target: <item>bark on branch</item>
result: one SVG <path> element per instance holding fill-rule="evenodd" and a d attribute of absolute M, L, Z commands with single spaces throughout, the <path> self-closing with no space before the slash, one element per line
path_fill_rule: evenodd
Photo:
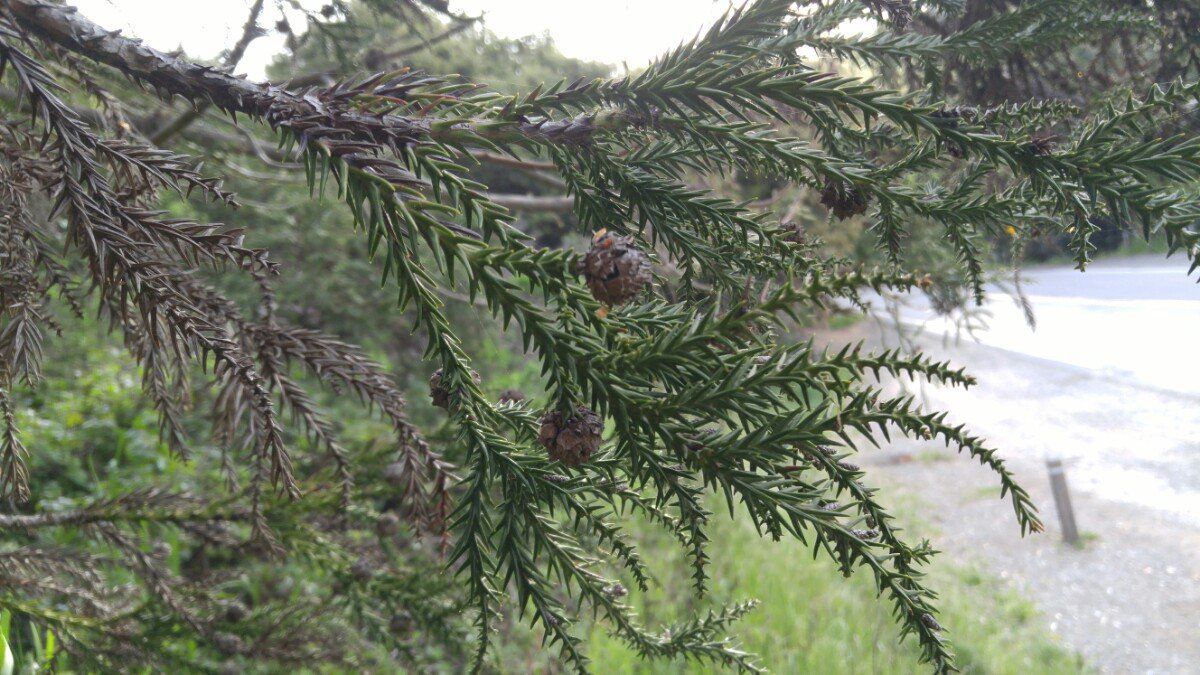
<path fill-rule="evenodd" d="M 137 41 L 103 29 L 79 14 L 74 8 L 35 0 L 7 0 L 7 11 L 24 29 L 42 39 L 112 67 L 135 80 L 153 87 L 161 94 L 182 96 L 197 106 L 211 104 L 222 110 L 254 117 L 309 141 L 349 148 L 346 161 L 359 161 L 357 142 L 368 142 L 378 147 L 396 149 L 437 139 L 429 120 L 409 118 L 394 114 L 378 115 L 328 103 L 318 96 L 296 93 L 278 86 L 253 82 L 223 70 L 201 65 L 156 50 Z M 515 122 L 499 133 L 517 134 L 546 141 L 576 142 L 595 131 L 592 118 L 537 123 Z M 571 197 L 538 197 L 514 195 L 492 200 L 515 210 L 563 212 L 573 208 Z M 398 163 L 360 159 L 367 170 L 399 187 L 425 188 L 424 182 Z M 469 139 L 476 132 L 468 125 L 457 125 L 438 130 L 457 140 Z M 521 160 L 505 160 L 509 165 L 524 164 Z M 495 162 L 499 156 L 487 153 L 486 158 Z"/>
<path fill-rule="evenodd" d="M 221 69 L 194 63 L 146 46 L 141 41 L 121 36 L 119 31 L 108 31 L 79 14 L 73 7 L 47 3 L 41 0 L 7 0 L 7 10 L 22 28 L 48 42 L 114 68 L 134 80 L 154 88 L 162 97 L 181 96 L 197 106 L 207 102 L 229 113 L 241 113 L 266 120 L 272 126 L 288 128 L 300 135 L 313 128 L 335 129 L 340 137 L 350 134 L 356 139 L 394 148 L 430 140 L 446 140 L 466 145 L 481 139 L 514 142 L 525 139 L 548 143 L 578 143 L 587 141 L 598 129 L 630 123 L 620 111 L 565 120 L 528 122 L 523 120 L 499 124 L 489 119 L 485 131 L 470 123 L 439 126 L 435 131 L 429 119 L 415 119 L 395 114 L 375 115 L 341 107 L 335 109 L 315 97 L 274 85 L 254 82 Z"/>

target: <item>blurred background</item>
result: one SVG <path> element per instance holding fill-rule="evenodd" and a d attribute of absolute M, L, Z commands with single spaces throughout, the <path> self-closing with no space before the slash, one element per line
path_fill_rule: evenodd
<path fill-rule="evenodd" d="M 1197 439 L 1200 368 L 1192 352 L 1200 329 L 1200 291 L 1181 260 L 1165 259 L 1165 243 L 1134 238 L 1103 222 L 1099 259 L 1085 275 L 1074 270 L 1062 242 L 1047 237 L 1018 252 L 1003 238 L 985 243 L 992 263 L 989 302 L 974 306 L 947 243 L 913 226 L 913 266 L 930 272 L 933 287 L 908 297 L 873 297 L 869 314 L 841 307 L 807 318 L 794 337 L 834 346 L 860 341 L 876 347 L 920 348 L 967 368 L 980 382 L 967 392 L 923 385 L 918 395 L 999 448 L 1042 509 L 1048 532 L 1023 540 L 989 473 L 938 445 L 886 442 L 861 458 L 907 528 L 943 550 L 932 571 L 961 664 L 969 672 L 1200 672 L 1200 443 Z M 527 91 L 541 83 L 630 72 L 691 36 L 730 6 L 707 0 L 596 3 L 570 0 L 452 0 L 426 23 L 354 18 L 357 3 L 341 3 L 320 21 L 325 2 L 266 2 L 262 35 L 235 68 L 254 78 L 324 82 L 345 74 L 402 65 L 461 75 L 505 92 Z M 299 326 L 324 327 L 388 363 L 409 394 L 411 418 L 428 430 L 443 423 L 427 399 L 428 372 L 408 317 L 396 310 L 343 211 L 306 199 L 302 176 L 279 168 L 268 135 L 205 114 L 171 142 L 226 169 L 245 206 L 236 212 L 184 202 L 169 203 L 171 210 L 243 226 L 254 243 L 288 264 L 279 286 L 280 313 Z M 45 384 L 19 405 L 38 502 L 50 504 L 166 475 L 186 480 L 196 468 L 169 455 L 159 443 L 154 408 L 142 397 L 138 372 L 100 325 L 82 325 L 65 316 L 66 338 L 53 343 Z M 747 545 L 758 537 L 744 521 L 720 522 L 713 542 L 714 601 L 757 597 L 764 601 L 735 631 L 773 672 L 912 672 L 916 648 L 897 644 L 894 626 L 866 578 L 845 582 L 794 544 Z M 959 102 L 979 105 L 1038 96 L 1066 99 L 1088 108 L 1094 85 L 1138 87 L 1195 72 L 1196 3 L 1155 3 L 1177 9 L 1158 38 L 1133 45 L 1146 60 L 1098 66 L 1100 46 L 1033 52 L 1000 64 L 965 64 L 949 69 L 943 89 Z M 166 3 L 155 0 L 78 0 L 79 9 L 100 24 L 136 35 L 156 47 L 216 62 L 241 33 L 249 2 Z M 883 262 L 864 218 L 830 222 L 809 190 L 733 174 L 714 187 L 770 207 L 834 253 L 861 263 Z M 584 240 L 554 177 L 483 164 L 477 178 L 520 202 L 520 226 L 548 247 Z M 539 393 L 538 369 L 497 325 L 463 298 L 449 298 L 456 321 L 477 327 L 466 335 L 488 390 Z M 648 623 L 675 618 L 691 579 L 667 537 L 648 530 L 638 535 L 646 558 L 662 575 L 659 586 L 636 602 Z M 503 670 L 553 671 L 557 666 L 518 622 L 509 622 L 501 653 Z M 589 648 L 599 670 L 619 673 L 651 669 L 598 629 Z M 1065 542 L 1046 463 L 1061 459 L 1079 534 Z M 368 452 L 387 426 L 330 401 L 347 436 Z M 244 579 L 249 593 L 303 593 L 304 570 L 290 570 L 283 588 L 277 568 Z M 147 127 L 160 126 L 184 110 L 182 105 L 145 112 Z M 424 656 L 431 670 L 452 670 L 456 655 L 434 651 Z M 967 0 L 971 12 L 998 11 L 1008 0 Z M 883 78 L 902 88 L 913 73 L 853 72 Z M 251 156 L 226 149 L 237 141 L 264 150 Z"/>

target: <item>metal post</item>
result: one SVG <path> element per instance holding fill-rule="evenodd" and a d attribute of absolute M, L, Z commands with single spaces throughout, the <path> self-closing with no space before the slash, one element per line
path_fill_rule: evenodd
<path fill-rule="evenodd" d="M 1062 460 L 1058 458 L 1051 458 L 1046 461 L 1053 495 L 1061 525 L 1063 538 L 1066 543 L 1073 545 L 1077 544 L 1079 539 L 1075 516 L 1071 502 L 1065 475 L 1065 471 Z"/>

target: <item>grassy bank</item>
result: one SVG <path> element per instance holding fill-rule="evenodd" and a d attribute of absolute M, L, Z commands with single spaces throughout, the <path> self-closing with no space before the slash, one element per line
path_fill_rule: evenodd
<path fill-rule="evenodd" d="M 921 673 L 915 641 L 898 644 L 898 632 L 885 604 L 876 600 L 871 579 L 863 575 L 846 581 L 824 560 L 813 560 L 810 552 L 794 542 L 764 543 L 745 520 L 716 519 L 712 550 L 712 593 L 715 603 L 757 598 L 762 604 L 735 627 L 745 649 L 760 655 L 759 664 L 776 673 Z M 1082 662 L 1044 631 L 1045 623 L 1032 605 L 971 568 L 943 559 L 931 571 L 931 585 L 940 591 L 941 623 L 947 627 L 964 673 L 1075 673 L 1083 671 Z M 685 598 L 690 597 L 688 563 L 668 538 L 657 533 L 640 534 L 641 552 L 659 574 L 660 585 L 635 600 L 641 615 L 649 626 L 679 619 Z M 588 649 L 599 671 L 610 673 L 716 672 L 696 663 L 643 663 L 619 641 L 594 628 Z"/>

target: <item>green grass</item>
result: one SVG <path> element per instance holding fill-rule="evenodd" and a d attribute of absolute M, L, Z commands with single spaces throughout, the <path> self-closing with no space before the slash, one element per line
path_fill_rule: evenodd
<path fill-rule="evenodd" d="M 743 517 L 735 521 L 715 516 L 710 569 L 712 596 L 717 603 L 756 598 L 762 603 L 734 628 L 745 649 L 759 655 L 759 664 L 776 673 L 922 673 L 915 642 L 898 643 L 898 632 L 886 605 L 876 600 L 871 579 L 866 575 L 844 580 L 826 560 L 813 560 L 810 552 L 794 542 L 762 541 Z M 1031 603 L 1005 590 L 978 570 L 941 561 L 931 571 L 930 585 L 941 592 L 940 619 L 955 647 L 960 668 L 967 673 L 1076 673 L 1085 670 L 1081 661 L 1044 632 L 1044 622 Z M 666 536 L 643 531 L 638 536 L 643 556 L 659 574 L 658 585 L 645 594 L 634 593 L 634 601 L 645 624 L 655 626 L 682 618 L 687 611 L 710 606 L 692 601 L 688 563 Z M 618 639 L 608 636 L 602 627 L 594 627 L 586 644 L 597 670 L 607 673 L 687 673 L 720 672 L 704 663 L 644 663 Z"/>
<path fill-rule="evenodd" d="M 956 456 L 948 452 L 944 449 L 925 449 L 918 452 L 915 456 L 915 460 L 928 464 L 945 462 L 950 461 Z"/>
<path fill-rule="evenodd" d="M 828 329 L 833 330 L 841 330 L 856 325 L 866 318 L 864 314 L 856 312 L 851 313 L 835 314 L 829 317 L 827 324 Z"/>
<path fill-rule="evenodd" d="M 1079 540 L 1074 545 L 1075 548 L 1082 550 L 1089 548 L 1100 540 L 1100 534 L 1096 532 L 1086 530 L 1079 532 Z"/>

